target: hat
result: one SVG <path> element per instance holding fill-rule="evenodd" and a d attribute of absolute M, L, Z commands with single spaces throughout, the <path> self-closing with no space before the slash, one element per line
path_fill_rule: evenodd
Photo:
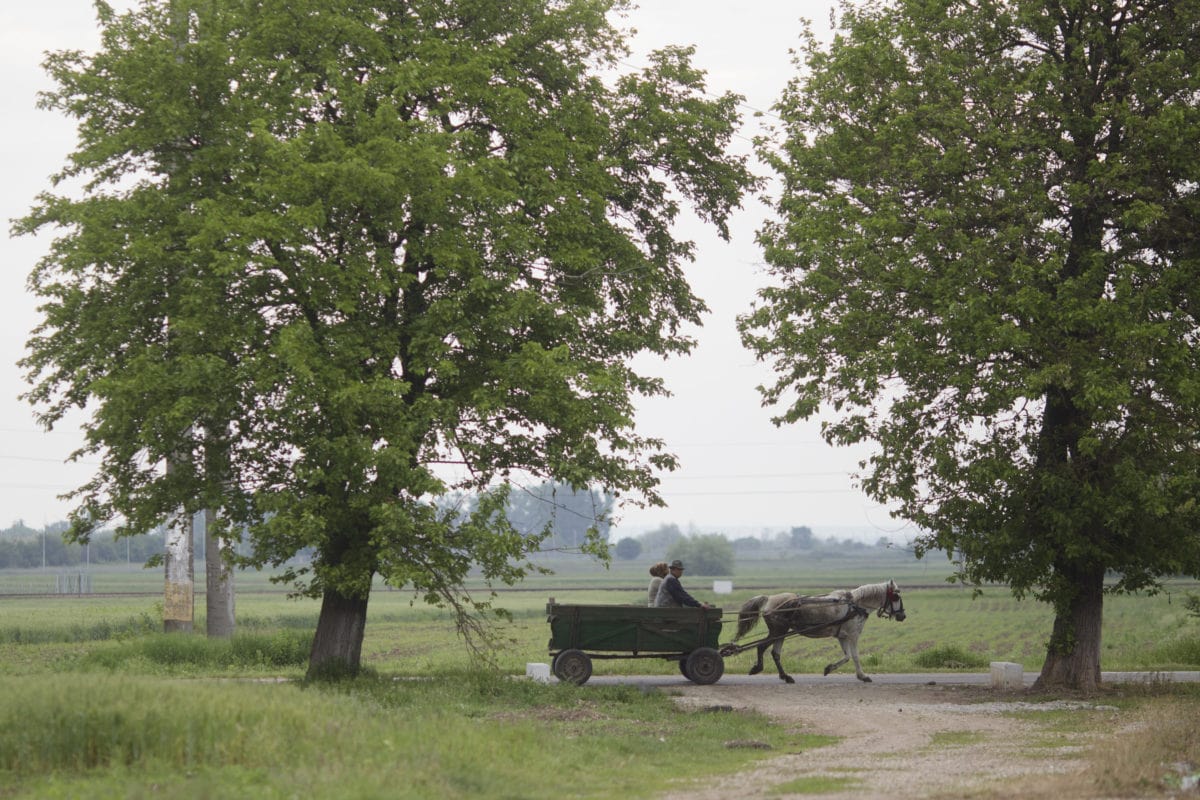
<path fill-rule="evenodd" d="M 670 568 L 673 569 L 677 568 L 683 570 L 684 569 L 684 565 L 682 561 L 678 559 L 671 561 Z"/>

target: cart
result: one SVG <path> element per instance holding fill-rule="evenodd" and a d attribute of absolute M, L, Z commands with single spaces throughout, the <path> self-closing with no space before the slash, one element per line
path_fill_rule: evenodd
<path fill-rule="evenodd" d="M 718 650 L 722 611 L 718 608 L 698 608 L 692 607 L 662 608 L 628 605 L 582 605 L 558 604 L 552 600 L 546 605 L 551 632 L 549 646 L 553 674 L 563 681 L 582 686 L 591 676 L 593 659 L 653 658 L 677 661 L 682 675 L 696 684 L 706 685 L 718 682 L 724 671 L 724 659 Z"/>

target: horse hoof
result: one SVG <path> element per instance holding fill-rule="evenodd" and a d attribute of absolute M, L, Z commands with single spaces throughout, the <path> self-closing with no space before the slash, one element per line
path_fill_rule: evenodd
<path fill-rule="evenodd" d="M 870 683 L 868 682 L 872 682 L 872 679 L 868 676 L 862 675 L 864 676 L 858 676 L 860 680 L 860 681 Z"/>
<path fill-rule="evenodd" d="M 824 676 L 828 676 L 833 670 L 832 666 L 827 666 L 824 670 L 823 674 Z"/>
<path fill-rule="evenodd" d="M 790 684 L 794 684 L 795 680 L 789 675 L 783 675 L 782 678 L 786 683 Z"/>
<path fill-rule="evenodd" d="M 750 669 L 748 675 L 756 675 L 762 671 L 762 666 L 755 666 Z"/>

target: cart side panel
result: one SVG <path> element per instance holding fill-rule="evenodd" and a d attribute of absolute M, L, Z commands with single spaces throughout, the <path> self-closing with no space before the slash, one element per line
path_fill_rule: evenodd
<path fill-rule="evenodd" d="M 699 647 L 717 647 L 721 628 L 721 610 L 692 608 L 654 608 L 638 606 L 616 606 L 548 604 L 547 609 L 551 630 L 550 650 L 559 650 L 571 648 L 596 651 L 659 652 L 688 652 Z"/>

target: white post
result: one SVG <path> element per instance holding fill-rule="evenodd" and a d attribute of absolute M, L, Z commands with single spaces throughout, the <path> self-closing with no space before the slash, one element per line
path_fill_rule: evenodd
<path fill-rule="evenodd" d="M 165 580 L 163 613 L 165 632 L 192 632 L 194 623 L 194 565 L 193 520 L 191 513 L 181 509 L 168 524 L 165 533 Z M 175 459 L 168 459 L 166 467 L 168 474 L 175 469 Z"/>

